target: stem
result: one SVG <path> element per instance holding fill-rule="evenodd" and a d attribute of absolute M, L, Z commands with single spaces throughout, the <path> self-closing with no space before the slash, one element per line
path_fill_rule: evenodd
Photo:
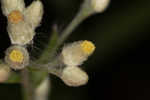
<path fill-rule="evenodd" d="M 48 77 L 44 80 L 43 81 L 36 89 L 35 92 L 35 100 L 48 100 L 48 96 L 50 87 L 50 83 L 49 80 L 50 82 L 49 77 Z"/>
<path fill-rule="evenodd" d="M 22 88 L 23 92 L 24 100 L 34 100 L 34 93 L 32 85 L 29 79 L 29 76 L 28 71 L 29 70 L 25 69 L 21 72 L 22 78 L 22 86 L 23 90 Z"/>
<path fill-rule="evenodd" d="M 80 11 L 77 15 L 67 27 L 61 34 L 62 34 L 58 41 L 58 45 L 62 45 L 60 44 L 63 43 L 70 34 L 71 36 L 71 34 L 74 30 L 86 17 L 87 16 L 84 16 L 82 11 Z"/>
<path fill-rule="evenodd" d="M 57 76 L 60 76 L 61 73 L 64 68 L 64 64 L 61 62 L 59 57 L 56 57 L 54 60 L 46 64 L 39 64 L 32 62 L 30 63 L 29 70 L 39 70 L 47 72 L 53 74 Z"/>
<path fill-rule="evenodd" d="M 61 36 L 59 37 L 56 45 L 53 49 L 51 53 L 51 55 L 54 55 L 57 51 L 57 50 L 64 42 L 71 34 L 77 27 L 78 25 L 88 17 L 94 13 L 90 6 L 90 4 L 91 0 L 85 0 L 83 4 L 80 9 L 80 10 L 71 22 L 64 30 L 61 34 Z M 52 57 L 53 59 L 53 56 Z"/>
<path fill-rule="evenodd" d="M 91 8 L 91 0 L 84 0 L 84 2 L 80 9 L 80 10 L 70 24 L 65 28 L 63 32 L 62 32 L 60 37 L 58 37 L 58 32 L 57 27 L 58 26 L 54 25 L 52 35 L 49 42 L 48 41 L 48 45 L 47 47 L 44 51 L 40 58 L 40 59 L 37 60 L 37 63 L 46 63 L 54 59 L 55 59 L 57 52 L 57 50 L 62 44 L 71 34 L 78 25 L 88 17 L 93 14 L 93 10 Z M 48 55 L 50 56 L 47 56 Z"/>
<path fill-rule="evenodd" d="M 38 60 L 35 62 L 40 63 L 44 63 L 42 64 L 47 63 L 48 63 L 52 57 L 53 56 L 54 56 L 53 50 L 54 52 L 55 50 L 54 51 L 55 47 L 55 46 L 57 42 L 58 36 L 58 32 L 57 25 L 54 25 L 52 29 L 52 34 L 49 38 L 48 44 L 46 48 L 44 49 L 42 54 Z"/>
<path fill-rule="evenodd" d="M 66 26 L 66 28 L 62 33 L 61 37 L 59 38 L 58 45 L 61 45 L 67 38 L 67 37 L 71 35 L 71 34 L 78 25 L 88 17 L 93 14 L 93 10 L 91 9 L 90 4 L 91 1 L 89 0 L 85 0 L 83 3 L 83 4 L 80 9 L 80 10 L 72 21 L 68 26 L 67 28 Z"/>

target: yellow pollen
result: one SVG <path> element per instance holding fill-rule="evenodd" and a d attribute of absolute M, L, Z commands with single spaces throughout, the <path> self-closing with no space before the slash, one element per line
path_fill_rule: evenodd
<path fill-rule="evenodd" d="M 8 21 L 9 21 L 14 24 L 16 24 L 20 22 L 21 21 L 23 21 L 23 16 L 21 12 L 16 10 L 14 11 L 12 11 L 8 16 Z"/>
<path fill-rule="evenodd" d="M 81 48 L 83 51 L 85 53 L 89 55 L 93 53 L 95 49 L 95 45 L 91 42 L 86 40 L 81 43 Z"/>
<path fill-rule="evenodd" d="M 18 50 L 14 50 L 10 53 L 9 57 L 12 62 L 21 63 L 23 62 L 24 57 L 22 52 Z"/>

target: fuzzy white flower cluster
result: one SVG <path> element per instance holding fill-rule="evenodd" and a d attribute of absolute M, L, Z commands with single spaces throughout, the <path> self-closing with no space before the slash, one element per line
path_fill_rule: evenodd
<path fill-rule="evenodd" d="M 7 16 L 8 22 L 8 26 L 7 28 L 12 44 L 25 45 L 31 42 L 35 34 L 35 28 L 40 24 L 43 14 L 43 7 L 42 3 L 38 0 L 37 1 L 33 1 L 31 5 L 29 7 L 25 8 L 24 0 L 1 0 L 3 14 L 6 16 Z"/>
<path fill-rule="evenodd" d="M 80 41 L 69 44 L 65 46 L 64 47 L 62 51 L 61 56 L 63 58 L 61 58 L 63 62 L 66 66 L 63 71 L 62 74 L 61 78 L 64 82 L 65 83 L 70 86 L 80 86 L 86 84 L 88 81 L 88 76 L 80 67 L 79 69 L 79 65 L 80 65 L 93 53 L 95 49 L 95 45 L 90 41 L 84 40 L 86 41 Z"/>
<path fill-rule="evenodd" d="M 35 34 L 35 30 L 39 25 L 41 21 L 43 14 L 43 6 L 40 0 L 36 0 L 32 2 L 32 3 L 29 7 L 25 8 L 24 0 L 1 0 L 3 14 L 7 17 L 8 21 L 8 25 L 7 30 L 12 44 L 15 44 L 15 46 L 11 46 L 11 47 L 7 49 L 6 54 L 5 61 L 9 66 L 10 67 L 17 70 L 18 69 L 22 69 L 28 65 L 29 64 L 29 60 L 30 58 L 27 50 L 25 45 L 30 43 L 32 41 Z M 87 73 L 83 71 L 80 67 L 81 64 L 88 59 L 88 58 L 95 50 L 95 45 L 90 41 L 85 40 L 83 41 L 79 41 L 65 45 L 63 48 L 61 53 L 59 57 L 60 57 L 58 64 L 62 66 L 65 65 L 65 67 L 62 67 L 63 70 L 58 69 L 60 75 L 58 75 L 64 82 L 65 83 L 70 86 L 80 86 L 86 84 L 88 81 L 88 77 Z M 101 12 L 107 7 L 108 3 L 109 0 L 91 0 L 90 3 L 90 7 L 92 7 L 92 11 L 97 12 Z M 8 76 L 4 74 L 5 70 L 0 69 L 0 75 L 1 73 L 6 76 Z M 89 6 L 89 1 L 88 4 Z"/>

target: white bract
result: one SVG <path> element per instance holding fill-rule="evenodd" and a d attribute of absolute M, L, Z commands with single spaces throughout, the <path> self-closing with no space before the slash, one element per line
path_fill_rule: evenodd
<path fill-rule="evenodd" d="M 76 67 L 72 66 L 67 66 L 69 67 L 66 67 L 63 71 L 61 78 L 64 82 L 66 84 L 69 86 L 75 86 L 73 87 L 84 85 L 88 82 L 88 74 L 87 76 L 86 72 L 82 71 L 80 68 L 75 66 Z"/>
<path fill-rule="evenodd" d="M 85 60 L 87 60 L 88 57 L 94 52 L 95 48 L 95 45 L 91 42 L 86 40 L 84 41 L 79 41 L 72 43 L 69 44 L 65 46 L 64 47 L 61 54 L 62 56 L 62 60 L 65 65 L 70 66 L 78 66 L 82 64 Z"/>
<path fill-rule="evenodd" d="M 29 7 L 25 8 L 24 0 L 1 0 L 3 14 L 8 17 L 8 26 L 7 28 L 12 44 L 25 45 L 31 42 L 35 34 L 35 28 L 40 24 L 43 14 L 43 5 L 40 0 L 34 1 L 33 1 L 31 5 Z"/>

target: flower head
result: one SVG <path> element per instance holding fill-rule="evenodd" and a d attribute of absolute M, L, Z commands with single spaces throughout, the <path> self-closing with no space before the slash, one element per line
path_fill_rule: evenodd
<path fill-rule="evenodd" d="M 64 47 L 62 51 L 62 57 L 64 64 L 66 64 L 68 66 L 76 66 L 80 65 L 93 53 L 95 49 L 95 45 L 90 41 L 84 40 L 86 41 L 80 41 L 69 44 L 65 46 Z"/>
<path fill-rule="evenodd" d="M 86 41 L 84 41 L 80 44 L 81 48 L 82 49 L 84 53 L 89 55 L 93 53 L 95 49 L 95 48 L 94 44 L 90 41 L 84 40 Z"/>
<path fill-rule="evenodd" d="M 66 84 L 69 86 L 75 86 L 73 87 L 85 85 L 88 81 L 88 75 L 85 73 L 87 72 L 85 72 L 78 67 L 74 66 L 69 66 L 67 67 L 63 70 L 61 78 L 64 82 Z"/>
<path fill-rule="evenodd" d="M 10 60 L 14 62 L 22 63 L 24 58 L 23 53 L 19 50 L 16 49 L 15 51 L 15 49 L 11 51 L 9 55 Z"/>
<path fill-rule="evenodd" d="M 41 2 L 42 1 L 36 0 L 38 1 L 33 1 L 31 5 L 29 7 L 25 8 L 24 0 L 1 0 L 2 6 L 2 10 L 4 15 L 7 16 L 8 20 L 8 28 L 7 28 L 12 44 L 25 45 L 31 42 L 35 34 L 35 28 L 40 24 L 43 14 L 43 6 Z"/>
<path fill-rule="evenodd" d="M 29 56 L 28 52 L 24 47 L 18 46 L 11 46 L 11 47 L 7 49 L 5 58 L 5 62 L 12 68 L 16 70 L 21 69 L 22 69 L 28 65 L 29 63 Z"/>
<path fill-rule="evenodd" d="M 17 11 L 12 11 L 8 16 L 8 21 L 11 23 L 17 24 L 18 23 L 22 21 L 23 21 L 23 16 L 20 11 L 19 11 L 15 10 Z"/>

